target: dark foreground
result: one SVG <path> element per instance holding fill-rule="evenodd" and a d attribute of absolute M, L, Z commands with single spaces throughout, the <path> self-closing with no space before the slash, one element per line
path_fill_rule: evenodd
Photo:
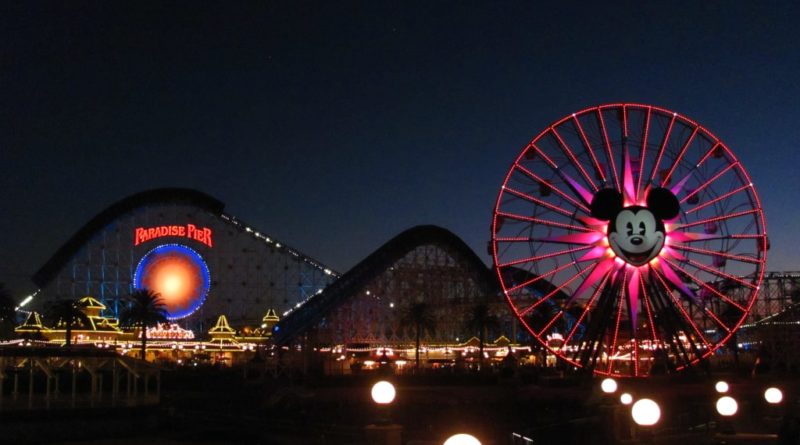
<path fill-rule="evenodd" d="M 452 433 L 467 432 L 479 437 L 484 445 L 511 444 L 512 431 L 534 439 L 534 444 L 678 443 L 682 445 L 712 443 L 796 443 L 795 388 L 794 380 L 779 379 L 787 398 L 780 407 L 767 406 L 760 394 L 768 384 L 777 384 L 776 379 L 688 374 L 679 377 L 620 382 L 623 390 L 659 401 L 662 407 L 662 420 L 653 431 L 638 430 L 631 425 L 629 411 L 614 398 L 601 396 L 598 380 L 578 376 L 567 378 L 519 374 L 514 376 L 453 374 L 389 377 L 398 387 L 397 399 L 388 412 L 380 412 L 370 398 L 369 387 L 380 377 L 371 375 L 316 379 L 248 375 L 237 369 L 190 369 L 165 372 L 160 404 L 154 406 L 29 409 L 8 409 L 0 412 L 0 433 L 4 443 L 107 444 L 195 445 L 252 444 L 369 444 L 364 427 L 385 419 L 402 426 L 404 445 L 441 445 Z M 720 377 L 732 384 L 731 394 L 739 400 L 739 413 L 730 421 L 718 418 L 713 407 L 717 396 L 712 386 Z"/>

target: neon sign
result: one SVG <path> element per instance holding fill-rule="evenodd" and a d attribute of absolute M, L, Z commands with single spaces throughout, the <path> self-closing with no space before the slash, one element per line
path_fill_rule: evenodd
<path fill-rule="evenodd" d="M 149 228 L 139 227 L 135 229 L 134 238 L 134 245 L 137 246 L 142 243 L 158 238 L 165 237 L 181 237 L 188 238 L 206 245 L 213 248 L 213 242 L 212 238 L 213 232 L 210 228 L 206 228 L 198 227 L 192 224 L 186 224 L 185 226 L 179 225 L 170 225 L 151 227 Z"/>
<path fill-rule="evenodd" d="M 190 330 L 184 329 L 175 323 L 158 323 L 156 327 L 147 327 L 147 335 L 148 339 L 168 339 L 191 340 L 195 338 L 194 332 Z M 141 338 L 141 332 L 138 337 Z"/>

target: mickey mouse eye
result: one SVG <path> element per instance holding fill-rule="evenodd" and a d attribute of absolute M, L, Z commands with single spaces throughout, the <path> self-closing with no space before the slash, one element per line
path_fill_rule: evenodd
<path fill-rule="evenodd" d="M 644 222 L 640 222 L 638 226 L 639 228 L 639 235 L 645 235 L 646 231 L 646 228 Z"/>
<path fill-rule="evenodd" d="M 633 233 L 633 226 L 631 222 L 629 222 L 626 224 L 627 234 L 629 236 L 631 236 Z"/>

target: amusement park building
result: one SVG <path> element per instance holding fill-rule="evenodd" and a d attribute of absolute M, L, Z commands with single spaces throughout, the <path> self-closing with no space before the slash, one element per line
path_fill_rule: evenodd
<path fill-rule="evenodd" d="M 125 303 L 125 299 L 134 288 L 145 287 L 160 292 L 165 299 L 170 317 L 185 327 L 204 332 L 211 327 L 220 315 L 226 315 L 233 326 L 258 326 L 270 309 L 281 313 L 302 304 L 310 297 L 323 289 L 337 277 L 337 273 L 310 257 L 249 226 L 235 217 L 224 212 L 224 203 L 196 190 L 169 188 L 143 192 L 125 198 L 102 211 L 74 234 L 34 275 L 33 280 L 40 289 L 24 310 L 45 311 L 50 303 L 60 299 L 76 300 L 91 295 L 107 308 L 105 315 L 118 319 Z"/>

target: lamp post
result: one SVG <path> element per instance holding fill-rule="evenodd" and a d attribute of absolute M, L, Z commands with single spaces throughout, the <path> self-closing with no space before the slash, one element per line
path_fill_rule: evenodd
<path fill-rule="evenodd" d="M 615 379 L 609 377 L 602 380 L 600 384 L 600 389 L 602 393 L 599 402 L 598 411 L 603 423 L 607 425 L 612 425 L 612 428 L 606 432 L 610 436 L 606 438 L 609 441 L 616 442 L 618 439 L 627 435 L 625 431 L 630 429 L 626 425 L 623 429 L 622 425 L 627 424 L 627 422 L 620 422 L 618 421 L 621 414 L 619 406 L 613 400 L 613 395 L 617 390 L 619 386 Z"/>
<path fill-rule="evenodd" d="M 365 431 L 367 437 L 368 443 L 378 445 L 401 445 L 402 433 L 402 425 L 391 424 L 389 410 L 391 403 L 395 400 L 396 392 L 394 385 L 387 381 L 379 381 L 372 386 L 371 391 L 371 398 L 377 406 L 378 412 L 378 418 L 375 424 L 367 425 Z"/>
<path fill-rule="evenodd" d="M 376 403 L 378 412 L 377 425 L 388 425 L 391 423 L 390 418 L 390 406 L 396 396 L 396 391 L 394 385 L 387 381 L 379 381 L 372 386 L 371 393 L 372 400 Z"/>
<path fill-rule="evenodd" d="M 786 435 L 790 425 L 795 425 L 793 416 L 788 416 L 789 413 L 784 410 L 780 406 L 784 398 L 783 392 L 778 387 L 768 387 L 763 394 L 764 399 L 767 403 L 766 412 L 764 419 L 765 422 L 771 422 L 781 426 L 777 428 Z"/>
<path fill-rule="evenodd" d="M 635 402 L 631 409 L 631 415 L 635 423 L 641 428 L 642 436 L 645 442 L 652 442 L 652 432 L 650 428 L 657 424 L 661 416 L 661 410 L 658 404 L 650 399 L 644 398 Z"/>
<path fill-rule="evenodd" d="M 720 425 L 720 429 L 723 434 L 736 434 L 730 418 L 738 412 L 738 403 L 732 396 L 723 396 L 718 399 L 715 405 L 718 413 L 721 417 Z"/>

